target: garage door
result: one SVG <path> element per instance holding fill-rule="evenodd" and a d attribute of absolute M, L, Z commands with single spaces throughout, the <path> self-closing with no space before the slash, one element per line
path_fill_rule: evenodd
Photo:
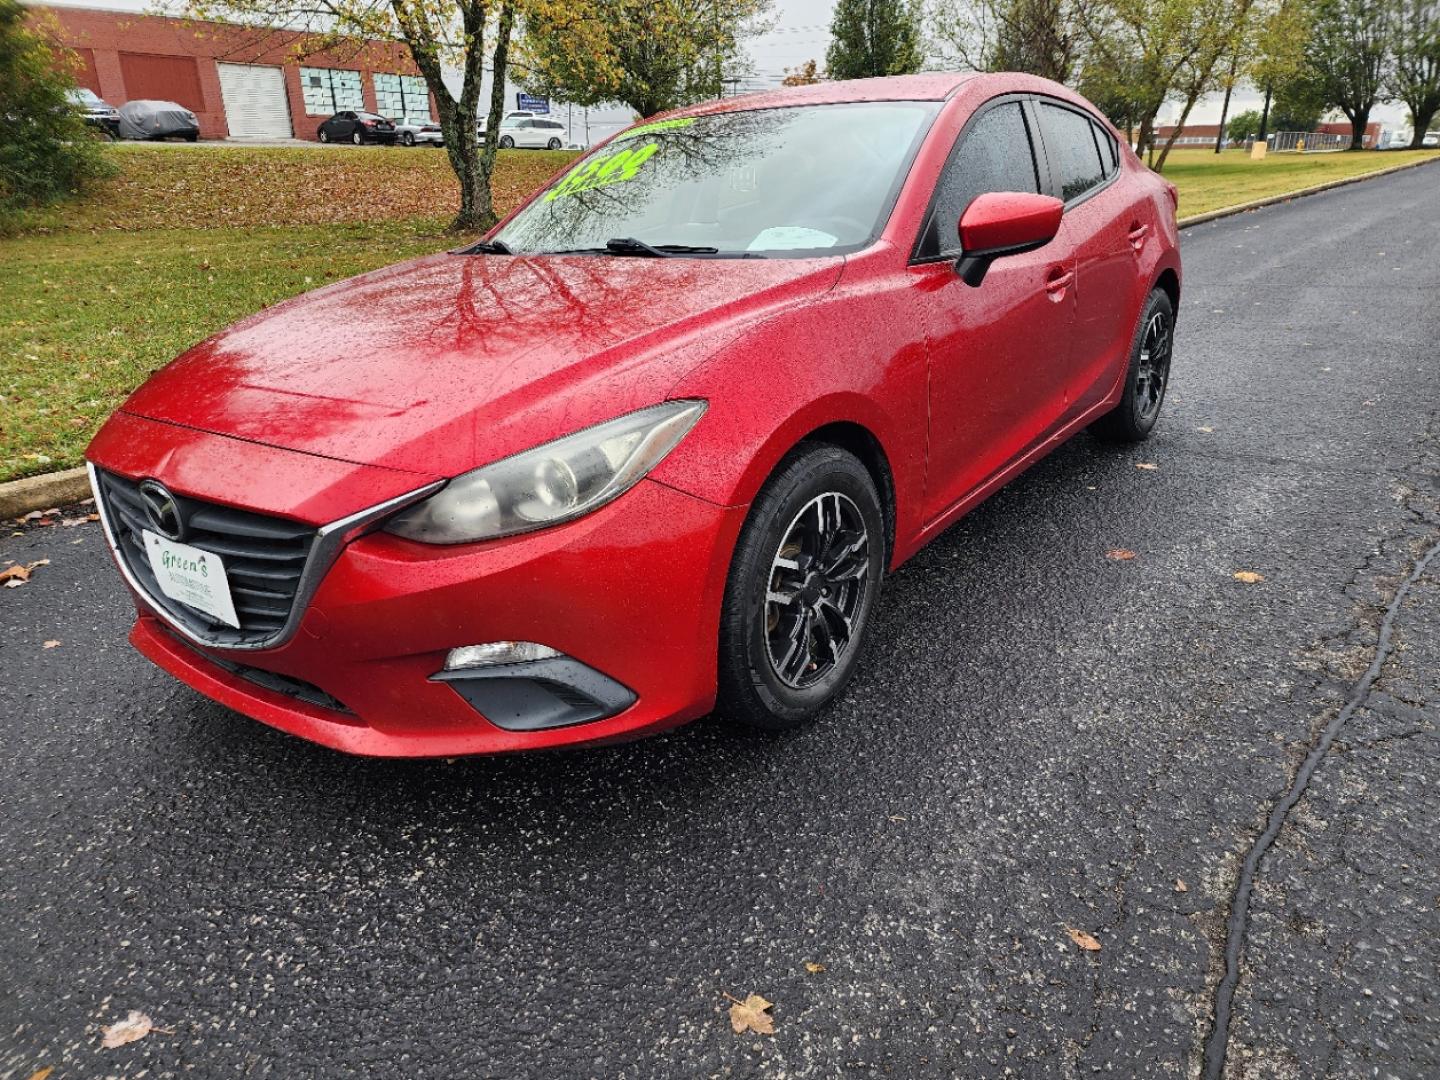
<path fill-rule="evenodd" d="M 288 138 L 293 135 L 287 94 L 282 68 L 276 67 L 219 63 L 218 70 L 228 127 L 231 137 L 263 137 Z"/>

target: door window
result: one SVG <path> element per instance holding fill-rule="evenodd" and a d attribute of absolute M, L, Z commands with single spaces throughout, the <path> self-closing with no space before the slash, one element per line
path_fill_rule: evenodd
<path fill-rule="evenodd" d="M 1101 159 L 1092 122 L 1081 113 L 1060 106 L 1042 103 L 1040 107 L 1046 148 L 1059 172 L 1062 199 L 1067 203 L 1081 196 L 1104 181 L 1108 172 Z"/>
<path fill-rule="evenodd" d="M 1006 191 L 1038 193 L 1039 187 L 1034 155 L 1022 104 L 1016 100 L 989 107 L 966 131 L 951 154 L 938 182 L 928 225 L 919 252 L 921 258 L 958 256 L 960 252 L 957 228 L 960 217 L 973 199 L 980 194 Z"/>

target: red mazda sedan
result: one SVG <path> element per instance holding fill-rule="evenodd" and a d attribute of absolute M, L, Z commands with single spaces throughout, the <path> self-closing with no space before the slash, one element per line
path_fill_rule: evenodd
<path fill-rule="evenodd" d="M 104 526 L 139 613 L 130 639 L 147 657 L 205 695 L 278 728 L 342 750 L 373 755 L 457 755 L 615 740 L 676 725 L 714 709 L 759 728 L 783 729 L 815 717 L 851 678 L 885 575 L 1010 478 L 1085 426 L 1119 441 L 1146 438 L 1165 397 L 1180 284 L 1174 188 L 1146 169 L 1095 108 L 1060 85 L 1025 75 L 930 75 L 818 85 L 709 103 L 639 124 L 595 149 L 533 196 L 479 244 L 365 274 L 274 306 L 197 345 L 141 387 L 105 425 L 87 454 Z M 372 317 L 401 307 L 404 321 Z"/>

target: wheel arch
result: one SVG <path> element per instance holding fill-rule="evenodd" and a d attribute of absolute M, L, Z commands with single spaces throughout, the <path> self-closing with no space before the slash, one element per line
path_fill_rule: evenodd
<path fill-rule="evenodd" d="M 826 444 L 845 450 L 858 459 L 870 475 L 880 496 L 886 531 L 885 565 L 889 566 L 895 547 L 896 521 L 896 493 L 894 476 L 884 448 L 879 439 L 869 428 L 853 420 L 837 420 L 825 424 L 807 433 L 781 457 L 781 461 L 796 448 L 807 444 Z"/>
<path fill-rule="evenodd" d="M 1180 281 L 1179 276 L 1175 269 L 1167 266 L 1158 274 L 1153 287 L 1158 288 L 1165 292 L 1171 301 L 1173 312 L 1178 315 L 1180 300 Z"/>

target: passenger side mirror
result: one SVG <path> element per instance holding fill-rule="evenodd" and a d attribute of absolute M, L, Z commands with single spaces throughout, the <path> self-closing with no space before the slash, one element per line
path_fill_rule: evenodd
<path fill-rule="evenodd" d="M 998 258 L 1034 250 L 1050 242 L 1059 230 L 1064 206 L 1059 199 L 1038 194 L 1014 192 L 989 192 L 976 197 L 962 214 L 958 226 L 962 254 L 956 264 L 956 271 L 968 286 L 978 287 L 983 281 L 991 262 Z"/>

